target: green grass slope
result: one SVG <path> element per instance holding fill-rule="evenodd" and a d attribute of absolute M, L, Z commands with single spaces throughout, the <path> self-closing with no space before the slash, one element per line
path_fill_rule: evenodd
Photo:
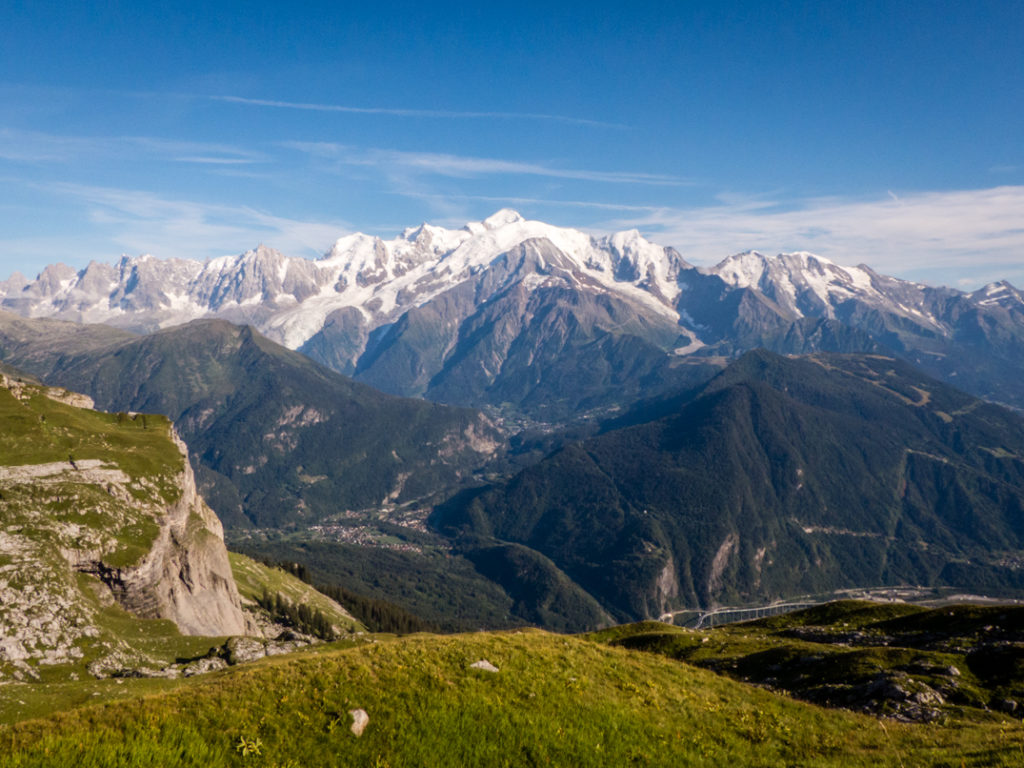
<path fill-rule="evenodd" d="M 723 626 L 703 632 L 652 622 L 617 627 L 590 635 L 595 641 L 665 656 L 741 680 L 767 686 L 815 703 L 914 721 L 985 720 L 991 711 L 1012 713 L 1019 717 L 1024 711 L 1024 607 L 955 605 L 931 609 L 904 604 L 840 601 L 797 612 L 751 622 Z"/>
<path fill-rule="evenodd" d="M 157 695 L 144 688 L 131 695 L 135 681 L 125 681 L 126 698 L 0 728 L 1 764 L 15 768 L 74 765 L 80 768 L 117 765 L 148 766 L 304 766 L 614 766 L 637 765 L 992 766 L 1021 764 L 1024 729 L 1019 722 L 993 717 L 986 721 L 923 726 L 884 722 L 851 713 L 821 709 L 650 654 L 606 647 L 584 639 L 529 632 L 439 637 L 417 636 L 275 658 L 199 679 L 174 683 L 174 689 Z M 360 738 L 350 732 L 351 710 L 365 709 L 370 721 Z M 483 658 L 498 667 L 497 673 L 474 669 L 470 665 Z"/>
<path fill-rule="evenodd" d="M 279 568 L 272 568 L 242 554 L 231 552 L 229 557 L 235 582 L 244 605 L 254 607 L 268 596 L 279 596 L 289 604 L 296 607 L 304 605 L 312 611 L 319 611 L 330 624 L 335 635 L 362 631 L 366 628 L 336 602 L 291 574 Z"/>
<path fill-rule="evenodd" d="M 400 612 L 422 621 L 413 623 L 423 629 L 437 629 L 441 631 L 470 631 L 482 628 L 500 629 L 521 625 L 525 620 L 512 615 L 513 601 L 502 588 L 479 573 L 468 560 L 436 547 L 425 546 L 418 552 L 331 542 L 234 540 L 231 547 L 253 557 L 277 563 L 300 563 L 307 569 L 311 581 L 326 588 L 341 589 L 375 602 L 401 606 Z M 367 624 L 374 624 L 367 615 Z"/>
<path fill-rule="evenodd" d="M 55 399 L 74 395 L 59 388 L 47 388 L 26 380 L 23 387 L 0 388 L 0 421 L 4 425 L 0 437 L 0 467 L 57 462 L 92 460 L 116 464 L 140 485 L 142 480 L 152 477 L 172 476 L 182 470 L 182 455 L 170 439 L 170 422 L 165 416 L 149 415 L 129 418 L 125 415 L 84 409 Z M 169 484 L 163 491 L 168 501 L 180 490 Z M 23 398 L 13 394 L 14 388 L 24 393 Z M 145 492 L 140 488 L 136 492 L 141 499 Z"/>

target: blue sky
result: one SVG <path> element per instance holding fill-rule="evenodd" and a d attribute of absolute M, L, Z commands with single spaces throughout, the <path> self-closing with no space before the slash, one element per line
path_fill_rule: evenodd
<path fill-rule="evenodd" d="M 122 253 L 201 258 L 240 252 L 263 241 L 292 255 L 319 256 L 339 236 L 357 229 L 386 237 L 423 220 L 454 227 L 510 206 L 529 217 L 599 233 L 635 227 L 656 242 L 676 246 L 692 263 L 711 264 L 738 250 L 810 250 L 845 264 L 865 263 L 884 273 L 967 288 L 1003 277 L 1024 286 L 1024 3 L 1017 0 L 954 2 L 721 2 L 542 4 L 388 4 L 224 2 L 0 2 L 0 279 L 16 269 L 30 276 L 48 262 L 115 261 Z"/>

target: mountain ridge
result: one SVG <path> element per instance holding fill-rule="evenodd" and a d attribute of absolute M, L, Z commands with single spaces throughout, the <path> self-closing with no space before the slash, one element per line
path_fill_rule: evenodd
<path fill-rule="evenodd" d="M 655 245 L 634 229 L 600 237 L 524 218 L 505 208 L 485 220 L 452 230 L 424 223 L 389 240 L 358 233 L 341 237 L 320 260 L 292 258 L 266 247 L 203 262 L 145 256 L 76 269 L 51 264 L 32 282 L 16 276 L 0 284 L 0 307 L 22 315 L 107 323 L 141 333 L 199 318 L 215 317 L 254 326 L 264 335 L 335 370 L 395 394 L 424 397 L 447 403 L 559 418 L 617 404 L 623 382 L 602 372 L 581 397 L 571 369 L 632 369 L 648 388 L 667 390 L 697 383 L 693 371 L 681 363 L 702 365 L 719 356 L 732 357 L 760 345 L 780 352 L 887 351 L 980 396 L 1024 408 L 1024 294 L 1003 281 L 969 293 L 887 277 L 866 266 L 844 267 L 805 251 L 768 257 L 754 250 L 732 255 L 710 269 L 694 267 L 672 248 Z M 538 355 L 564 356 L 571 362 L 546 366 L 538 376 L 527 370 Z M 631 362 L 621 356 L 625 347 L 643 351 Z"/>
<path fill-rule="evenodd" d="M 200 320 L 145 336 L 123 335 L 111 340 L 103 326 L 75 326 L 55 321 L 24 320 L 0 311 L 0 356 L 48 382 L 89 394 L 103 409 L 161 412 L 173 419 L 191 450 L 204 494 L 228 526 L 298 519 L 309 521 L 352 509 L 404 501 L 436 492 L 477 468 L 499 449 L 502 438 L 496 426 L 479 412 L 384 394 L 321 366 L 305 356 L 279 346 L 250 328 L 215 319 Z M 65 346 L 63 339 L 73 331 L 72 339 L 99 337 L 95 346 Z"/>
<path fill-rule="evenodd" d="M 1024 539 L 1024 420 L 1012 413 L 923 376 L 911 366 L 891 357 L 823 354 L 790 359 L 759 350 L 740 357 L 700 391 L 623 420 L 626 425 L 567 446 L 512 477 L 460 495 L 437 507 L 431 522 L 470 550 L 509 541 L 537 551 L 600 602 L 618 620 L 649 618 L 684 607 L 767 602 L 781 597 L 884 584 L 938 584 L 1019 591 L 1024 585 L 1007 554 L 1018 551 Z"/>

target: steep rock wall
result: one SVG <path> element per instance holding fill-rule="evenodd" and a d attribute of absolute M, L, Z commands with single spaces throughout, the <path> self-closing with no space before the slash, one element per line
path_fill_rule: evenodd
<path fill-rule="evenodd" d="M 108 610 L 116 603 L 140 618 L 170 620 L 185 635 L 222 636 L 247 634 L 247 623 L 232 575 L 219 520 L 199 496 L 184 445 L 164 417 L 104 413 L 81 407 L 84 402 L 16 376 L 0 376 L 0 678 L 39 679 L 42 666 L 77 664 L 104 674 L 166 665 L 137 643 L 137 631 L 125 632 L 124 617 Z M 142 634 L 165 634 L 173 645 L 171 628 L 152 626 Z"/>
<path fill-rule="evenodd" d="M 179 481 L 182 493 L 179 499 L 167 508 L 166 515 L 159 521 L 160 531 L 149 553 L 136 565 L 125 568 L 109 568 L 100 559 L 86 568 L 95 571 L 110 588 L 118 602 L 129 611 L 143 618 L 167 618 L 175 622 L 182 633 L 194 635 L 240 635 L 246 633 L 246 624 L 225 548 L 221 522 L 198 494 L 184 443 L 172 432 L 175 443 L 185 459 Z"/>

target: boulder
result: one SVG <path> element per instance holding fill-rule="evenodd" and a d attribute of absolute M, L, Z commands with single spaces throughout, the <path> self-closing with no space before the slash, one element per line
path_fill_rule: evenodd
<path fill-rule="evenodd" d="M 200 659 L 185 666 L 181 673 L 185 677 L 191 677 L 225 668 L 229 665 L 224 659 L 217 657 L 209 657 Z"/>
<path fill-rule="evenodd" d="M 369 722 L 368 713 L 362 708 L 350 710 L 349 715 L 354 719 L 350 728 L 352 732 L 356 737 L 360 737 L 365 729 Z"/>
<path fill-rule="evenodd" d="M 232 665 L 254 661 L 267 655 L 267 646 L 261 639 L 248 637 L 231 637 L 225 645 L 227 662 Z"/>

